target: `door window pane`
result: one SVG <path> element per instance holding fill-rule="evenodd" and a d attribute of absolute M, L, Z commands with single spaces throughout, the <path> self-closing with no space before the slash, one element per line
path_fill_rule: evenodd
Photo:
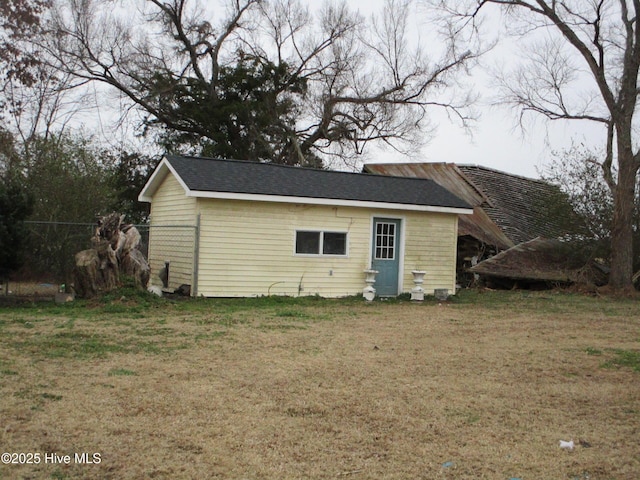
<path fill-rule="evenodd" d="M 380 260 L 393 260 L 395 257 L 395 235 L 396 227 L 395 223 L 379 222 L 376 225 L 375 252 L 375 259 Z"/>

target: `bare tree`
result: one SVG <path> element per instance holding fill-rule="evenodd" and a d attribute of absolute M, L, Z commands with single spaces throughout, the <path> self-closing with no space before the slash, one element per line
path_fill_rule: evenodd
<path fill-rule="evenodd" d="M 421 139 L 416 133 L 428 125 L 428 108 L 444 108 L 464 125 L 472 118 L 469 108 L 473 97 L 460 89 L 451 89 L 475 55 L 449 38 L 437 59 L 429 58 L 425 49 L 412 50 L 405 36 L 411 1 L 390 0 L 373 27 L 343 4 L 327 4 L 314 16 L 299 0 L 228 0 L 225 14 L 218 17 L 192 0 L 145 0 L 118 2 L 103 0 L 70 0 L 60 3 L 49 25 L 48 51 L 56 61 L 56 68 L 80 78 L 110 85 L 146 114 L 143 123 L 146 128 L 159 128 L 199 147 L 205 142 L 218 148 L 231 146 L 230 151 L 257 160 L 316 165 L 330 154 L 345 158 L 361 154 L 368 143 L 379 140 L 397 146 Z"/>
<path fill-rule="evenodd" d="M 532 112 L 552 120 L 558 119 L 592 121 L 602 125 L 606 131 L 605 154 L 600 163 L 605 180 L 613 195 L 613 216 L 611 232 L 611 265 L 610 286 L 616 289 L 632 289 L 633 259 L 633 216 L 636 179 L 640 164 L 640 155 L 638 137 L 638 77 L 640 65 L 640 0 L 493 0 L 463 1 L 454 3 L 439 0 L 435 2 L 448 13 L 450 21 L 458 28 L 475 28 L 480 15 L 493 6 L 501 7 L 509 23 L 509 31 L 521 38 L 532 33 L 538 40 L 529 53 L 527 63 L 501 78 L 501 101 L 520 110 L 522 115 Z M 590 88 L 580 89 L 580 81 L 590 81 Z"/>
<path fill-rule="evenodd" d="M 5 0 L 0 3 L 0 63 L 3 67 L 1 77 L 3 84 L 11 80 L 27 84 L 34 81 L 36 77 L 31 68 L 38 63 L 38 57 L 34 56 L 32 51 L 23 49 L 25 39 L 31 39 L 40 28 L 41 16 L 49 4 L 49 0 Z"/>
<path fill-rule="evenodd" d="M 84 111 L 93 108 L 94 102 L 90 95 L 79 88 L 85 83 L 70 75 L 59 72 L 44 64 L 32 66 L 31 71 L 34 75 L 33 80 L 26 84 L 18 82 L 8 82 L 5 86 L 3 94 L 7 113 L 5 119 L 7 127 L 15 133 L 22 146 L 24 155 L 30 155 L 29 149 L 31 141 L 38 137 L 46 139 L 52 135 L 63 133 L 76 116 Z"/>
<path fill-rule="evenodd" d="M 43 34 L 42 25 L 49 12 L 50 0 L 8 0 L 0 4 L 0 66 L 0 104 L 3 126 L 13 137 L 19 146 L 23 156 L 30 156 L 29 145 L 35 137 L 47 138 L 54 132 L 61 133 L 76 114 L 86 109 L 90 103 L 79 87 L 85 82 L 67 73 L 61 72 L 44 61 L 44 52 L 34 40 Z"/>

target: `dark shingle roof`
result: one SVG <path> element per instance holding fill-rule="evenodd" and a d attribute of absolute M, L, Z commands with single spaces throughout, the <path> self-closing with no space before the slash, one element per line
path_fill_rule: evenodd
<path fill-rule="evenodd" d="M 321 170 L 245 161 L 214 159 L 194 157 L 167 156 L 166 159 L 191 191 L 233 193 L 327 199 L 374 202 L 427 206 L 461 208 L 466 209 L 471 208 L 467 203 L 433 181 L 426 179 L 407 178 Z"/>

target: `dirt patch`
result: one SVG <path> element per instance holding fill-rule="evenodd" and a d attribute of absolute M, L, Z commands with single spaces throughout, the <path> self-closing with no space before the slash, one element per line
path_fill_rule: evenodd
<path fill-rule="evenodd" d="M 0 283 L 0 300 L 4 297 L 13 297 L 20 298 L 24 297 L 41 298 L 53 298 L 59 290 L 60 286 L 56 284 L 44 282 L 14 282 L 13 281 L 6 283 Z"/>
<path fill-rule="evenodd" d="M 640 307 L 637 302 L 595 299 L 554 294 L 526 295 L 503 292 L 482 295 L 456 303 L 429 304 L 320 302 L 316 305 L 291 303 L 256 309 L 212 303 L 196 312 L 176 305 L 134 313 L 116 310 L 104 313 L 75 309 L 27 314 L 18 310 L 0 314 L 0 383 L 3 451 L 53 453 L 72 456 L 69 464 L 9 465 L 0 465 L 0 478 L 277 478 L 432 479 L 523 478 L 636 479 L 640 473 L 640 376 L 632 367 L 604 367 L 615 352 L 640 350 Z M 78 464 L 74 453 L 99 453 L 100 464 Z M 573 451 L 558 448 L 560 440 L 575 440 Z"/>

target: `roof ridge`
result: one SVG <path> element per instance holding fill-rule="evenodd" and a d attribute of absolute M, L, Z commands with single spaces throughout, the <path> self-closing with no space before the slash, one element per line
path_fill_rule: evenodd
<path fill-rule="evenodd" d="M 523 175 L 517 174 L 494 168 L 476 164 L 456 164 L 460 167 L 465 168 L 474 168 L 487 171 L 501 174 L 512 177 L 534 182 L 549 185 L 549 182 L 542 179 L 538 179 L 529 177 Z"/>
<path fill-rule="evenodd" d="M 495 208 L 495 203 L 491 197 L 478 185 L 464 173 L 464 171 L 460 169 L 458 165 L 454 163 L 449 163 L 470 186 L 475 189 L 478 194 L 483 198 L 484 198 L 489 206 Z"/>

